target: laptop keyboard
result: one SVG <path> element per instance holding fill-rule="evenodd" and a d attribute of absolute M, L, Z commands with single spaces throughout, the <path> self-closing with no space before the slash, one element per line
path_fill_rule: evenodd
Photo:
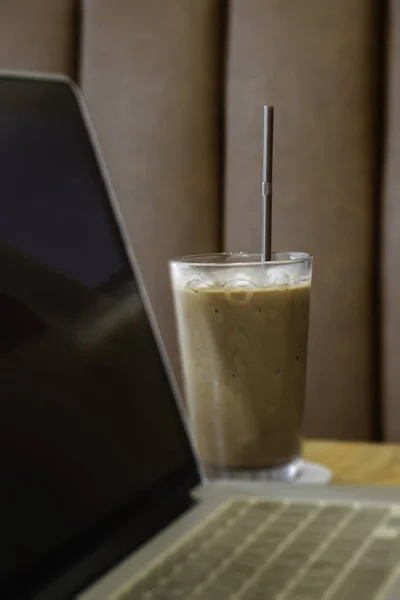
<path fill-rule="evenodd" d="M 115 600 L 376 600 L 383 598 L 400 564 L 400 507 L 392 506 L 296 502 L 249 499 L 237 499 L 226 504 L 173 548 L 157 563 L 112 599 Z"/>

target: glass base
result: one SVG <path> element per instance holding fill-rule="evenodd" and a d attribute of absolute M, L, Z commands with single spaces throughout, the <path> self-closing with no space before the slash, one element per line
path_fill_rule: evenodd
<path fill-rule="evenodd" d="M 303 460 L 298 456 L 290 462 L 283 465 L 269 468 L 257 469 L 242 469 L 204 466 L 206 477 L 211 480 L 222 479 L 248 481 L 273 481 L 283 483 L 292 483 L 298 479 L 303 472 L 304 464 Z"/>

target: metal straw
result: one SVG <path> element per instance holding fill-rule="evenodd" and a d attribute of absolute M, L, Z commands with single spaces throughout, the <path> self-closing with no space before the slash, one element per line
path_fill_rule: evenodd
<path fill-rule="evenodd" d="M 273 156 L 273 136 L 274 114 L 274 107 L 270 106 L 264 106 L 263 152 L 262 185 L 262 244 L 261 257 L 262 261 L 271 261 L 271 244 L 272 222 L 272 178 Z"/>

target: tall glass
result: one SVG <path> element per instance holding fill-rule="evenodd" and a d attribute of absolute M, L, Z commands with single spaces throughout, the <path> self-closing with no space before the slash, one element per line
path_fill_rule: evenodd
<path fill-rule="evenodd" d="M 300 452 L 302 423 L 305 399 L 308 331 L 312 269 L 312 256 L 297 252 L 274 253 L 270 262 L 261 262 L 260 255 L 240 253 L 187 256 L 169 263 L 175 306 L 186 399 L 190 423 L 201 459 L 208 477 L 265 478 L 288 481 L 295 479 L 301 468 Z"/>

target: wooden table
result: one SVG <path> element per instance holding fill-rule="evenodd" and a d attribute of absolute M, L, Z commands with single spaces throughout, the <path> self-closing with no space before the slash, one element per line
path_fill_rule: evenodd
<path fill-rule="evenodd" d="M 303 449 L 305 459 L 323 464 L 333 471 L 333 483 L 344 484 L 389 485 L 400 485 L 400 445 L 319 441 L 306 440 Z"/>

